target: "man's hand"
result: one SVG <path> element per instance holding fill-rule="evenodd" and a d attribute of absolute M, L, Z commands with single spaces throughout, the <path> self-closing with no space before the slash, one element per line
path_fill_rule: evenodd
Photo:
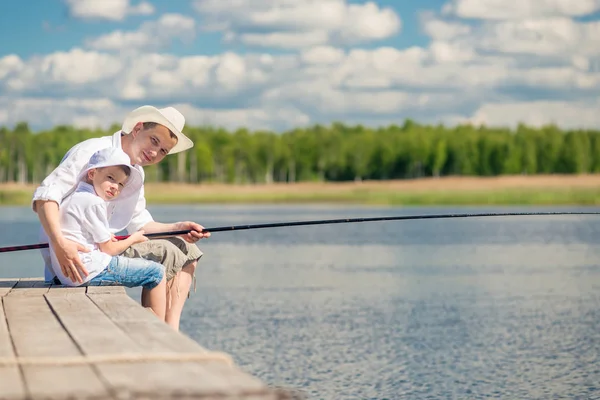
<path fill-rule="evenodd" d="M 86 278 L 89 274 L 89 273 L 82 263 L 78 251 L 87 252 L 91 251 L 84 246 L 76 242 L 63 238 L 56 244 L 52 246 L 62 271 L 65 276 L 74 282 L 83 283 L 83 279 L 81 277 L 82 273 Z"/>
<path fill-rule="evenodd" d="M 203 233 L 202 231 L 204 227 L 194 222 L 188 221 L 185 221 L 176 223 L 176 231 L 183 230 L 191 230 L 191 232 L 185 235 L 181 235 L 183 239 L 190 243 L 194 243 L 201 239 L 210 237 L 210 232 Z"/>

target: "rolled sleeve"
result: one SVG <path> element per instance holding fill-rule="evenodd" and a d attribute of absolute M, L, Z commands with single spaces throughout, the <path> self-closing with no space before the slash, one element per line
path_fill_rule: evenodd
<path fill-rule="evenodd" d="M 52 183 L 46 186 L 44 185 L 39 186 L 34 192 L 32 200 L 32 207 L 35 211 L 34 203 L 39 200 L 50 201 L 56 201 L 59 205 L 64 193 L 64 189 L 60 184 Z"/>
<path fill-rule="evenodd" d="M 31 205 L 33 210 L 36 211 L 35 206 L 35 202 L 39 200 L 49 201 L 53 201 L 60 205 L 61 201 L 76 184 L 78 175 L 84 167 L 95 150 L 92 146 L 78 146 L 73 148 L 67 153 L 62 161 L 42 182 L 35 190 L 32 199 Z"/>

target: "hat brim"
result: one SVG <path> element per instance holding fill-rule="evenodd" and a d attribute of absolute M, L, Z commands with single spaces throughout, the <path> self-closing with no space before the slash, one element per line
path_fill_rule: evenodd
<path fill-rule="evenodd" d="M 136 124 L 140 122 L 154 122 L 166 127 L 177 136 L 178 140 L 176 145 L 170 150 L 168 154 L 173 154 L 190 149 L 194 145 L 192 141 L 172 124 L 167 117 L 162 114 L 160 110 L 152 106 L 142 106 L 132 112 L 126 117 L 122 126 L 122 131 L 127 134 L 131 133 Z"/>
<path fill-rule="evenodd" d="M 129 168 L 130 172 L 129 178 L 127 179 L 126 183 L 119 196 L 115 199 L 110 201 L 119 201 L 124 200 L 132 196 L 139 196 L 138 191 L 143 185 L 143 177 L 137 166 L 126 164 L 105 162 L 90 166 L 86 165 L 84 169 L 80 173 L 78 177 L 78 181 L 84 181 L 88 172 L 92 169 L 123 165 Z"/>

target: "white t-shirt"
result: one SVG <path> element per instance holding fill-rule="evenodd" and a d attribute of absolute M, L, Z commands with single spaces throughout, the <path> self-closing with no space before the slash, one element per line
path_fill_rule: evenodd
<path fill-rule="evenodd" d="M 99 250 L 97 243 L 102 243 L 111 239 L 111 231 L 109 227 L 107 202 L 96 194 L 92 185 L 80 181 L 74 193 L 64 200 L 60 207 L 60 224 L 62 232 L 65 238 L 79 243 L 91 250 L 89 253 L 79 252 L 81 260 L 89 273 L 88 277 L 82 276 L 83 281 L 87 282 L 96 276 L 106 268 L 111 260 L 111 256 Z M 51 246 L 50 248 L 51 262 L 53 271 L 64 286 L 78 286 L 82 284 L 71 280 L 64 275 Z"/>

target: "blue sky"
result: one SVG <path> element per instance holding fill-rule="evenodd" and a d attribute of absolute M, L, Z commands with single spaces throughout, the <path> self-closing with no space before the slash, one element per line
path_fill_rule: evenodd
<path fill-rule="evenodd" d="M 66 51 L 80 45 L 84 38 L 98 36 L 104 33 L 137 25 L 158 15 L 166 13 L 193 14 L 192 2 L 188 0 L 176 0 L 167 2 L 151 1 L 155 11 L 152 15 L 133 16 L 121 21 L 114 21 L 103 19 L 83 19 L 71 16 L 69 4 L 61 0 L 28 0 L 24 2 L 5 2 L 0 5 L 0 32 L 3 37 L 11 37 L 11 40 L 0 45 L 0 56 L 14 53 L 26 58 L 36 54 L 45 54 L 57 51 Z M 392 8 L 402 16 L 402 35 L 397 35 L 377 43 L 381 45 L 388 45 L 400 48 L 416 45 L 425 45 L 429 39 L 421 33 L 416 9 L 405 1 L 395 0 L 376 1 L 379 6 Z M 186 45 L 174 43 L 170 51 L 178 55 L 201 54 L 217 54 L 225 49 L 232 49 L 238 51 L 246 51 L 243 46 L 228 46 L 220 41 L 221 34 L 201 33 L 195 41 Z M 439 9 L 445 3 L 440 0 L 421 0 L 419 9 Z M 346 3 L 360 4 L 365 2 L 354 0 Z"/>
<path fill-rule="evenodd" d="M 600 128 L 600 48 L 597 44 L 600 31 L 600 0 L 445 0 L 424 0 L 417 2 L 386 0 L 176 0 L 168 2 L 152 0 L 30 0 L 0 2 L 0 33 L 4 39 L 0 44 L 0 125 L 12 125 L 26 119 L 35 130 L 62 124 L 106 127 L 121 120 L 130 109 L 145 104 L 178 106 L 191 125 L 208 124 L 237 128 L 284 130 L 299 126 L 336 121 L 377 126 L 412 118 L 427 123 L 469 123 L 508 126 L 523 122 L 533 125 L 553 123 L 566 127 Z"/>

